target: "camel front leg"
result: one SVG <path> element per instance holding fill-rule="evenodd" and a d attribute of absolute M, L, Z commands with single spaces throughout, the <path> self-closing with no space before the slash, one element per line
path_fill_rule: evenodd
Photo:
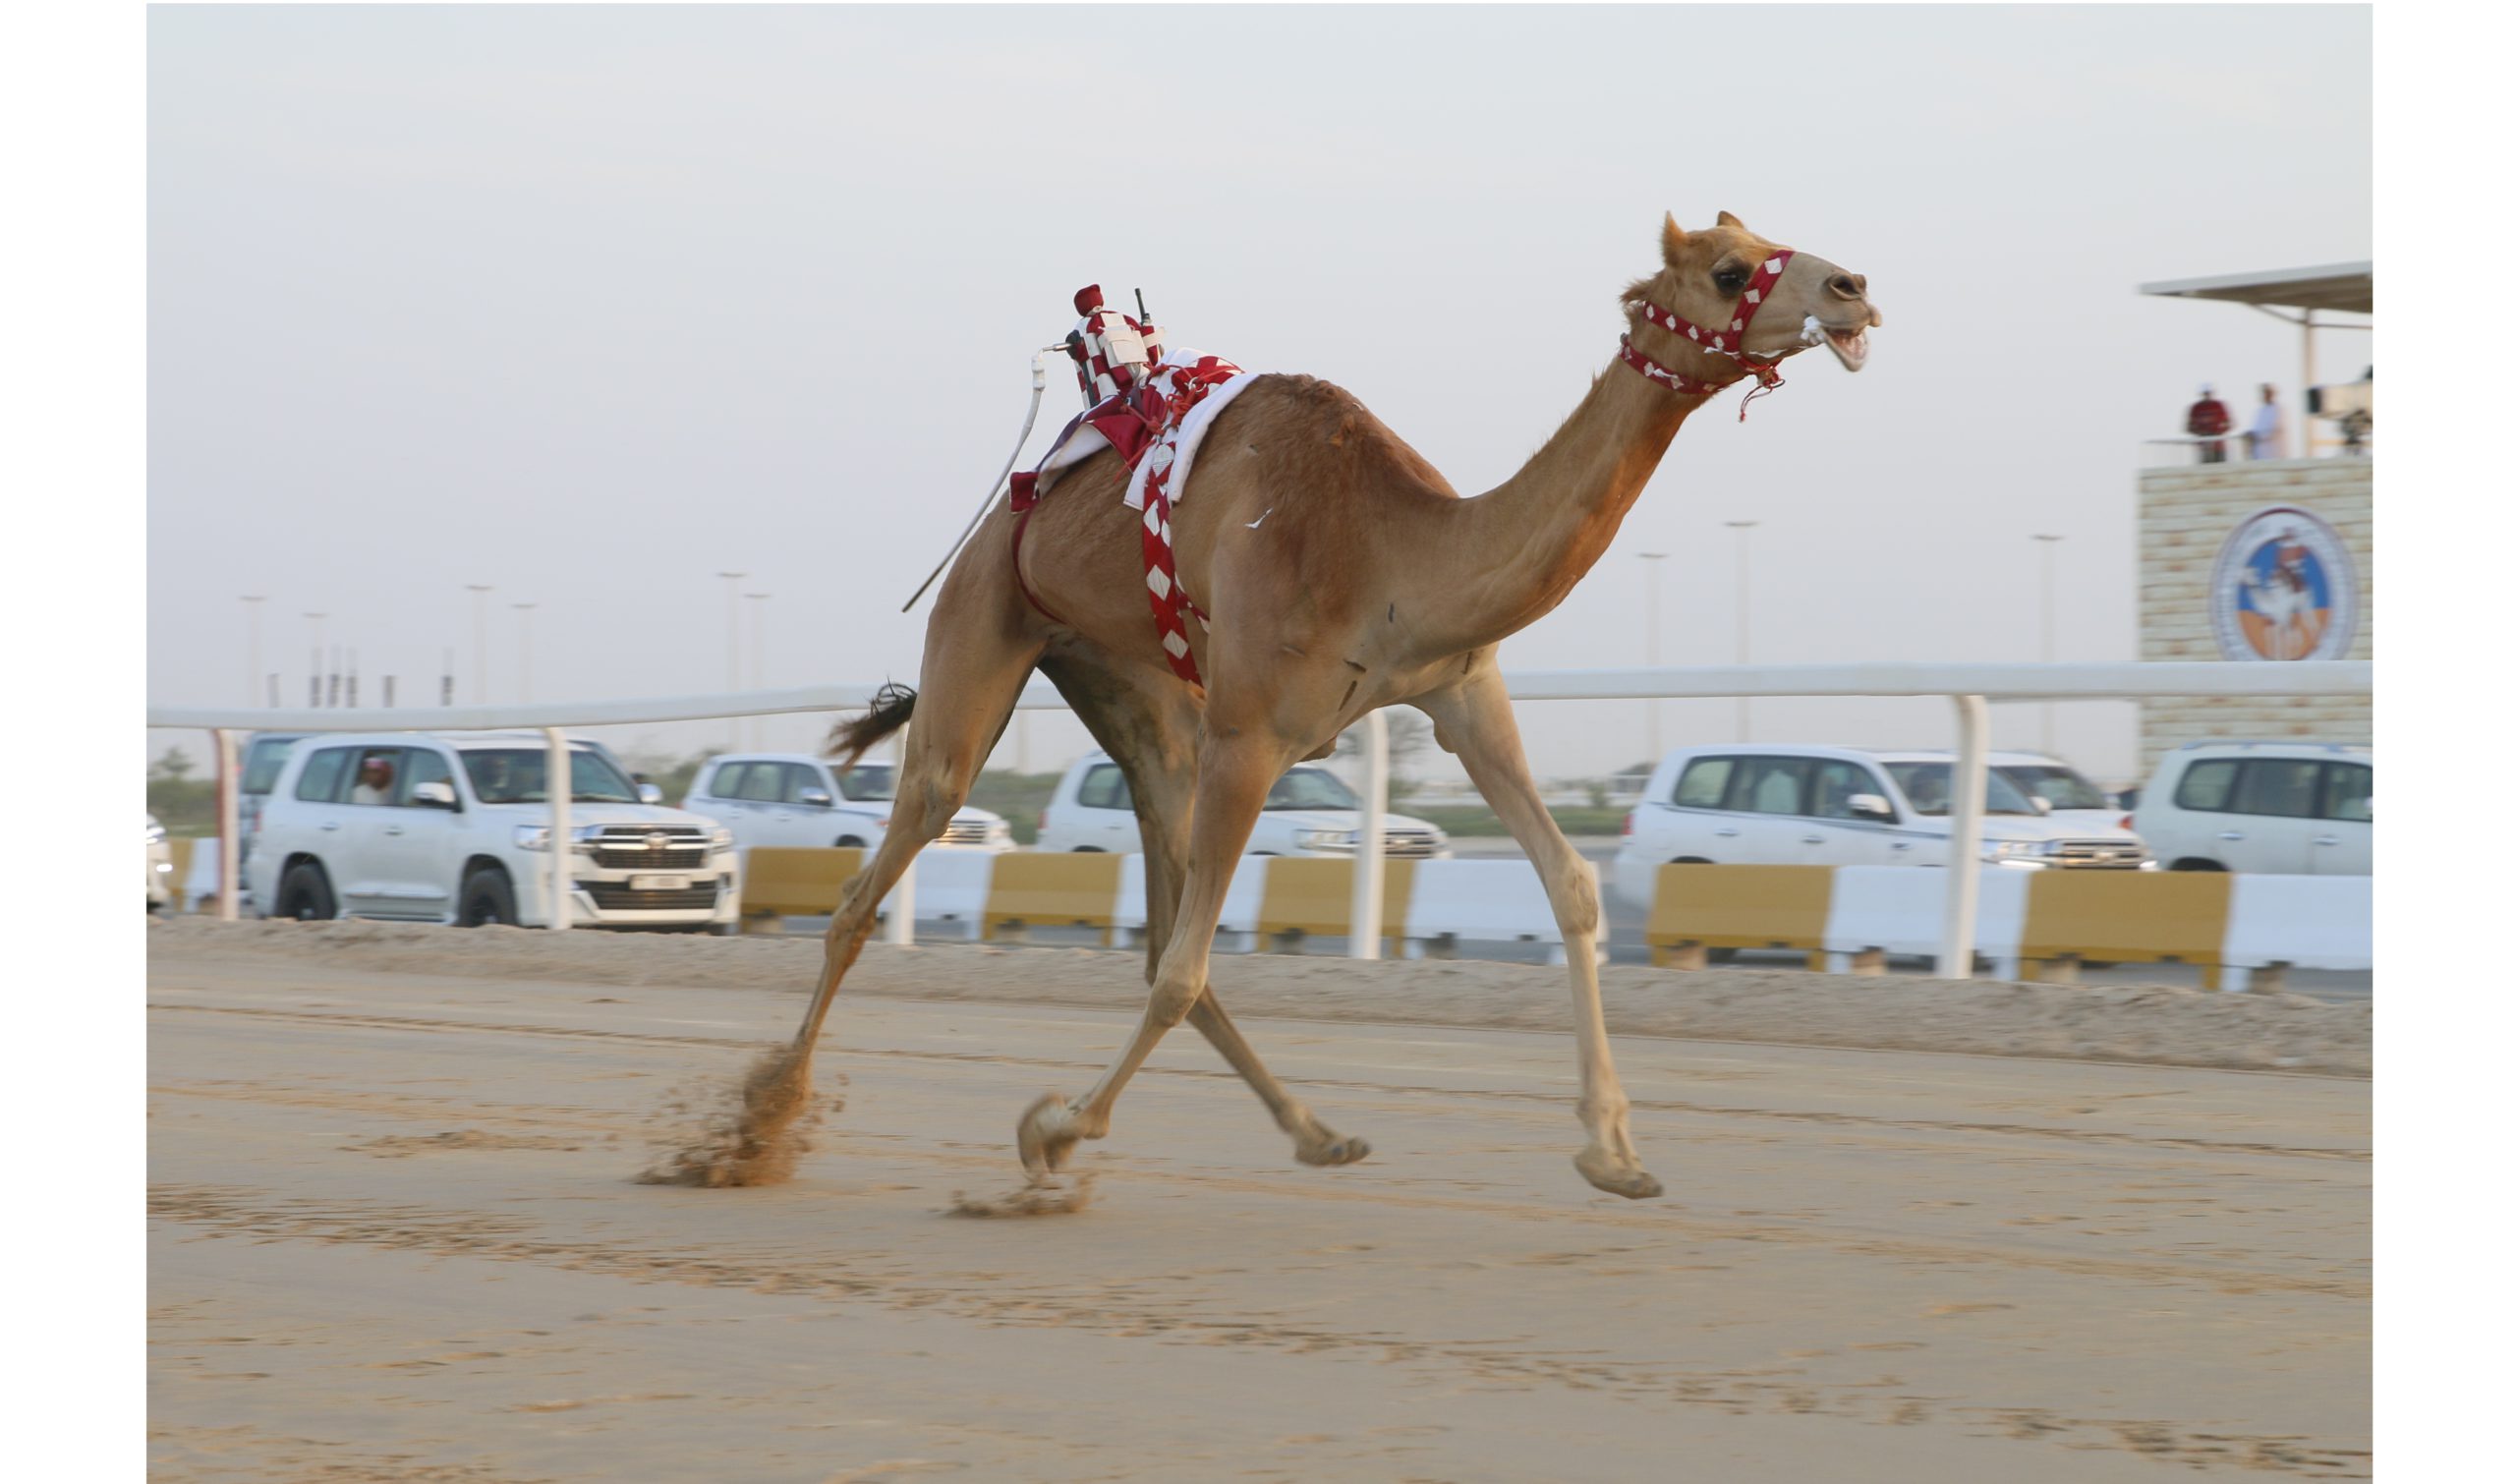
<path fill-rule="evenodd" d="M 1544 806 L 1525 760 L 1509 699 L 1499 675 L 1488 667 L 1454 690 L 1414 702 L 1434 719 L 1441 742 L 1458 756 L 1476 786 L 1539 873 L 1563 936 L 1572 984 L 1581 1090 L 1578 1112 L 1590 1140 L 1573 1162 L 1586 1180 L 1599 1189 L 1633 1199 L 1656 1198 L 1664 1188 L 1641 1165 L 1629 1129 L 1629 1103 L 1613 1064 L 1598 984 L 1596 942 L 1601 917 L 1596 882 L 1588 865 L 1571 846 Z"/>
<path fill-rule="evenodd" d="M 1230 878 L 1274 780 L 1290 762 L 1293 750 L 1271 739 L 1246 732 L 1209 743 L 1199 761 L 1185 875 L 1170 933 L 1154 971 L 1148 1003 L 1133 1037 L 1087 1095 L 1071 1102 L 1056 1092 L 1042 1097 L 1025 1112 L 1017 1126 L 1020 1154 L 1026 1168 L 1036 1176 L 1061 1169 L 1077 1140 L 1105 1137 L 1117 1097 L 1165 1034 L 1189 1014 L 1206 992 L 1211 945 Z"/>

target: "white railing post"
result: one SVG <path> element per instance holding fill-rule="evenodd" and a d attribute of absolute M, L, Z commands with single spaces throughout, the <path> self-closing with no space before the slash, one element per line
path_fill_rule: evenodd
<path fill-rule="evenodd" d="M 1952 766 L 1949 840 L 1946 865 L 1948 887 L 1937 975 L 1945 979 L 1970 979 L 1973 973 L 1978 903 L 1983 813 L 1988 783 L 1988 705 L 1981 695 L 1952 696 L 1959 717 L 1959 748 Z"/>
<path fill-rule="evenodd" d="M 915 930 L 916 858 L 912 857 L 891 893 L 892 909 L 885 925 L 885 942 L 902 946 L 913 945 Z M 903 726 L 894 738 L 892 820 L 895 825 L 901 804 L 897 789 L 905 776 L 908 755 L 908 726 Z M 869 855 L 861 865 L 870 869 L 873 858 Z"/>
<path fill-rule="evenodd" d="M 548 927 L 553 930 L 568 930 L 572 924 L 573 851 L 569 806 L 572 798 L 572 771 L 567 740 L 562 727 L 543 727 L 547 753 L 545 772 L 550 814 L 550 905 Z"/>
<path fill-rule="evenodd" d="M 239 918 L 239 868 L 241 845 L 239 833 L 241 777 L 234 730 L 216 727 L 213 731 L 213 765 L 217 781 L 216 798 L 219 863 L 217 918 L 231 923 Z M 190 902 L 179 902 L 179 910 L 189 910 Z"/>
<path fill-rule="evenodd" d="M 1384 815 L 1386 811 L 1388 779 L 1388 730 L 1385 715 L 1376 709 L 1361 718 L 1364 729 L 1364 784 L 1358 813 L 1350 914 L 1349 957 L 1375 960 L 1381 955 L 1383 905 Z"/>

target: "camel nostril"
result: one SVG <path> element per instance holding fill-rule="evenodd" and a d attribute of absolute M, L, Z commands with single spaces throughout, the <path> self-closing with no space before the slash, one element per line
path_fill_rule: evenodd
<path fill-rule="evenodd" d="M 1865 292 L 1865 276 L 1839 272 L 1827 281 L 1828 288 L 1839 297 L 1849 300 L 1858 300 Z"/>

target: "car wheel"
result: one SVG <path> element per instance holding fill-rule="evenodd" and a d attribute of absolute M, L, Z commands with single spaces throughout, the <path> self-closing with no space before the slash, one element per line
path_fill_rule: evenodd
<path fill-rule="evenodd" d="M 867 847 L 864 838 L 850 834 L 839 837 L 835 843 L 836 848 L 856 848 L 861 849 Z"/>
<path fill-rule="evenodd" d="M 504 871 L 490 866 L 474 870 L 464 879 L 459 896 L 460 904 L 457 920 L 460 926 L 517 925 L 518 919 L 512 885 Z"/>
<path fill-rule="evenodd" d="M 1108 853 L 1101 847 L 1084 845 L 1075 847 L 1071 853 Z"/>
<path fill-rule="evenodd" d="M 2174 863 L 2169 869 L 2175 871 L 2203 872 L 2217 872 L 2224 873 L 2226 869 L 2221 863 L 2203 858 L 2184 858 Z"/>
<path fill-rule="evenodd" d="M 337 908 L 328 881 L 321 867 L 310 862 L 297 865 L 286 872 L 278 889 L 274 917 L 303 921 L 331 920 L 337 916 Z"/>

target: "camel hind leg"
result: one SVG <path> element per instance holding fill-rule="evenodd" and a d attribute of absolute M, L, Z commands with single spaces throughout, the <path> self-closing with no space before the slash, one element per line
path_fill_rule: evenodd
<path fill-rule="evenodd" d="M 872 862 L 846 885 L 826 937 L 823 966 L 810 1006 L 793 1041 L 763 1056 L 745 1075 L 731 1126 L 713 1130 L 646 1176 L 649 1180 L 711 1186 L 772 1185 L 787 1178 L 805 1145 L 799 1134 L 811 1105 L 811 1056 L 841 981 L 869 937 L 880 903 L 923 847 L 941 834 L 1001 733 L 1038 653 L 1015 645 L 990 645 L 963 632 L 948 632 L 942 606 L 930 632 L 925 693 L 919 697 L 910 719 L 889 828 Z M 856 727 L 858 741 L 876 740 L 879 724 Z"/>
<path fill-rule="evenodd" d="M 794 1043 L 800 1056 L 809 1056 L 843 978 L 871 935 L 881 904 L 920 851 L 942 835 L 1010 718 L 1016 700 L 1038 657 L 1038 648 L 1013 645 L 993 649 L 966 643 L 968 636 L 955 633 L 947 646 L 932 642 L 944 623 L 939 611 L 921 679 L 925 682 L 907 725 L 903 761 L 895 780 L 889 824 L 870 863 L 847 883 L 826 934 L 824 960 L 815 993 Z"/>
<path fill-rule="evenodd" d="M 1196 784 L 1195 736 L 1200 722 L 1196 705 L 1172 676 L 1163 672 L 1135 685 L 1105 673 L 1080 674 L 1068 666 L 1044 666 L 1127 779 L 1143 844 L 1146 899 L 1146 979 L 1150 989 L 1178 921 Z M 1294 1139 L 1296 1159 L 1313 1166 L 1341 1166 L 1366 1158 L 1370 1145 L 1360 1137 L 1340 1137 L 1277 1080 L 1227 1014 L 1210 982 L 1187 1011 L 1187 1018 L 1253 1090 L 1285 1132 Z"/>

